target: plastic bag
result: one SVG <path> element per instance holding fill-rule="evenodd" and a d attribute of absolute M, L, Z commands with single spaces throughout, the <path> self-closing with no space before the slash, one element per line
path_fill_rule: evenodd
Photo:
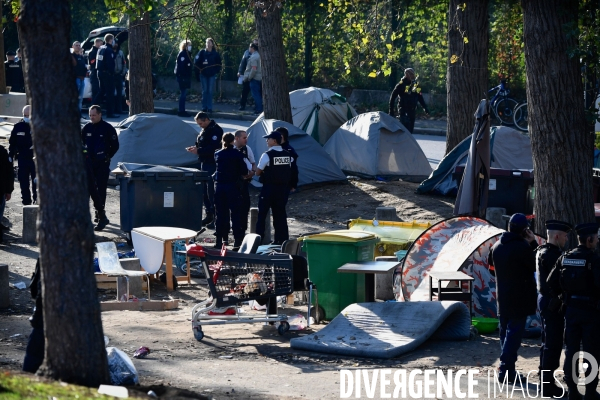
<path fill-rule="evenodd" d="M 298 314 L 296 315 L 288 318 L 288 322 L 290 325 L 290 329 L 291 331 L 295 331 L 304 330 L 307 326 L 307 322 L 306 318 L 302 315 Z"/>
<path fill-rule="evenodd" d="M 125 386 L 138 384 L 139 380 L 137 371 L 131 359 L 122 351 L 114 347 L 106 347 L 108 360 L 109 372 L 112 385 L 119 386 Z"/>

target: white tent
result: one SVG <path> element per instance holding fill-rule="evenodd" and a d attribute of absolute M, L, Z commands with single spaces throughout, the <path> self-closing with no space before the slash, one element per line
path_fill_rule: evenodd
<path fill-rule="evenodd" d="M 173 166 L 182 166 L 194 164 L 198 162 L 197 156 L 186 151 L 186 148 L 194 144 L 198 134 L 194 128 L 176 116 L 161 114 L 142 113 L 135 115 L 124 120 L 117 126 L 119 135 L 119 149 L 111 160 L 110 169 L 114 169 L 119 162 Z"/>
<path fill-rule="evenodd" d="M 319 144 L 315 141 L 303 131 L 291 124 L 282 121 L 269 119 L 256 121 L 247 129 L 248 137 L 248 144 L 254 153 L 257 163 L 261 156 L 268 148 L 266 142 L 263 136 L 268 134 L 276 128 L 282 126 L 288 129 L 290 144 L 298 154 L 299 186 L 314 183 L 332 181 L 341 181 L 346 180 L 346 176 Z"/>
<path fill-rule="evenodd" d="M 373 177 L 377 176 L 386 177 L 400 177 L 404 179 L 419 182 L 429 175 L 432 170 L 426 157 L 413 135 L 396 119 L 383 112 L 369 112 L 358 116 L 345 123 L 336 131 L 324 147 L 325 150 L 343 171 L 352 174 Z"/>
<path fill-rule="evenodd" d="M 344 123 L 357 115 L 353 107 L 348 103 L 344 97 L 328 89 L 310 87 L 308 88 L 300 89 L 290 92 L 290 99 L 292 111 L 293 125 L 301 129 L 312 137 L 323 146 L 334 132 Z M 256 122 L 264 118 L 264 114 L 262 114 L 254 121 Z"/>

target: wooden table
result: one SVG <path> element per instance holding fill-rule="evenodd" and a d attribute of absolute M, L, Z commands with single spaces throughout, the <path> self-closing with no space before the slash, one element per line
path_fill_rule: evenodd
<path fill-rule="evenodd" d="M 140 227 L 132 229 L 132 241 L 138 257 L 143 268 L 150 273 L 158 273 L 164 260 L 166 267 L 166 284 L 168 292 L 174 290 L 173 279 L 172 250 L 172 241 L 185 240 L 186 245 L 190 238 L 194 238 L 198 232 L 192 230 L 180 228 L 168 227 Z M 178 282 L 187 280 L 189 285 L 191 283 L 189 267 L 187 277 L 177 277 Z M 156 247 L 154 242 L 161 242 L 162 246 Z"/>
<path fill-rule="evenodd" d="M 463 301 L 469 301 L 469 310 L 472 315 L 472 300 L 473 284 L 474 278 L 460 271 L 454 272 L 429 272 L 429 281 L 430 287 L 429 300 L 432 301 L 434 292 L 437 296 L 438 301 L 448 300 Z M 441 281 L 457 281 L 459 288 L 441 288 Z M 469 289 L 467 293 L 462 291 L 462 281 L 469 281 Z M 433 282 L 434 277 L 438 281 L 438 285 L 434 289 Z"/>
<path fill-rule="evenodd" d="M 392 261 L 364 261 L 362 262 L 347 263 L 337 269 L 338 273 L 352 273 L 365 274 L 365 302 L 375 302 L 375 274 L 385 274 L 396 268 L 401 263 Z"/>

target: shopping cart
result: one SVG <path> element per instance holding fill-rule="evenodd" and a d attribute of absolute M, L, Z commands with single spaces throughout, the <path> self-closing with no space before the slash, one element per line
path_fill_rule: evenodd
<path fill-rule="evenodd" d="M 211 251 L 205 251 L 196 245 L 196 249 L 192 255 L 200 258 L 207 278 L 210 295 L 208 299 L 196 305 L 192 310 L 192 327 L 195 338 L 200 341 L 204 336 L 201 325 L 210 325 L 267 322 L 278 322 L 278 331 L 282 336 L 290 327 L 285 314 L 247 315 L 240 314 L 238 310 L 240 303 L 251 301 L 276 301 L 276 296 L 284 296 L 293 293 L 293 262 L 291 256 L 284 254 L 279 254 L 268 256 L 250 254 L 230 253 L 223 255 L 218 255 Z M 218 313 L 216 309 L 227 309 L 224 313 Z M 232 309 L 236 311 L 227 316 L 227 311 Z"/>

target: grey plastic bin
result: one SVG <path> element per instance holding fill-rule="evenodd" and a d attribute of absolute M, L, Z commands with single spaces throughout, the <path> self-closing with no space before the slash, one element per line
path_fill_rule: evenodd
<path fill-rule="evenodd" d="M 123 172 L 116 175 L 120 186 L 120 221 L 121 229 L 129 235 L 133 228 L 148 226 L 167 226 L 197 230 L 201 229 L 204 189 L 203 184 L 208 178 L 208 173 L 192 168 L 175 167 L 128 163 L 119 163 L 118 168 Z"/>

